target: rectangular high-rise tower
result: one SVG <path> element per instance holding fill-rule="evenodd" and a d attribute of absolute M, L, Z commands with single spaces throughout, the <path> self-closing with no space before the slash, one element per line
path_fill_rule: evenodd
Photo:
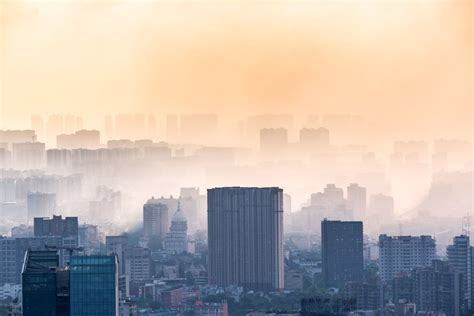
<path fill-rule="evenodd" d="M 169 225 L 168 220 L 168 208 L 165 204 L 161 203 L 156 199 L 153 198 L 148 200 L 146 204 L 144 204 L 143 209 L 143 233 L 146 238 L 151 238 L 156 237 L 163 240 L 168 232 Z"/>
<path fill-rule="evenodd" d="M 226 187 L 208 189 L 208 234 L 209 256 L 209 283 L 222 286 L 239 285 L 251 290 L 261 290 L 268 291 L 284 289 L 283 234 L 283 190 L 275 187 L 268 188 L 242 187 Z"/>
<path fill-rule="evenodd" d="M 322 273 L 325 286 L 343 288 L 346 282 L 361 282 L 363 279 L 363 223 L 360 221 L 335 221 L 323 220 L 321 223 L 321 238 L 322 260 Z"/>

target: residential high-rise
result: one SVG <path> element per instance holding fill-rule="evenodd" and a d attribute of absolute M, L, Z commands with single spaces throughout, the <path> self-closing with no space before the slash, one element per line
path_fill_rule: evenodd
<path fill-rule="evenodd" d="M 448 246 L 446 252 L 447 256 L 447 260 L 449 264 L 462 274 L 463 278 L 463 291 L 465 296 L 465 300 L 467 307 L 471 308 L 472 304 L 472 283 L 473 273 L 472 252 L 472 248 L 470 245 L 470 240 L 469 236 L 464 235 L 460 235 L 453 238 L 453 244 Z"/>
<path fill-rule="evenodd" d="M 158 202 L 153 198 L 148 200 L 146 204 L 143 207 L 143 231 L 144 237 L 149 239 L 155 237 L 159 238 L 160 240 L 164 239 L 168 230 L 168 207 L 164 204 Z"/>
<path fill-rule="evenodd" d="M 430 266 L 415 268 L 412 274 L 414 281 L 414 301 L 418 312 L 435 312 L 449 316 L 459 316 L 463 308 L 463 277 L 461 273 L 453 267 L 447 263 L 439 260 L 434 260 Z"/>
<path fill-rule="evenodd" d="M 65 134 L 57 135 L 56 140 L 58 149 L 76 149 L 80 148 L 91 149 L 95 149 L 100 148 L 100 132 L 97 130 L 80 130 L 70 134 Z"/>
<path fill-rule="evenodd" d="M 383 281 L 390 281 L 398 274 L 402 272 L 409 272 L 416 267 L 422 267 L 431 265 L 432 260 L 436 259 L 436 247 L 435 240 L 430 236 L 397 236 L 393 237 L 384 234 L 379 236 L 379 247 L 380 253 L 379 266 L 380 276 Z"/>
<path fill-rule="evenodd" d="M 267 291 L 284 289 L 283 234 L 283 190 L 279 188 L 233 187 L 208 189 L 208 235 L 209 257 L 209 283 L 222 286 L 239 285 L 252 290 L 262 290 Z"/>
<path fill-rule="evenodd" d="M 99 255 L 91 256 L 72 256 L 70 262 L 70 316 L 77 316 L 93 315 L 100 316 L 119 316 L 118 304 L 119 302 L 117 257 L 114 255 L 109 256 Z"/>
<path fill-rule="evenodd" d="M 171 223 L 170 231 L 167 235 L 164 241 L 163 248 L 167 251 L 173 253 L 180 253 L 188 250 L 187 243 L 188 243 L 187 236 L 187 222 L 186 218 L 178 205 L 177 210 L 173 216 Z"/>
<path fill-rule="evenodd" d="M 365 218 L 367 205 L 366 188 L 362 187 L 355 183 L 351 183 L 347 188 L 347 198 L 350 208 L 352 208 L 354 220 L 355 219 L 363 221 Z"/>
<path fill-rule="evenodd" d="M 46 157 L 45 144 L 38 142 L 28 142 L 24 143 L 12 143 L 12 162 L 14 167 L 18 169 L 40 169 L 46 167 Z"/>
<path fill-rule="evenodd" d="M 342 289 L 347 282 L 361 282 L 363 279 L 363 223 L 360 221 L 335 221 L 323 220 L 321 223 L 321 240 L 322 262 L 322 276 L 325 287 L 337 287 Z"/>

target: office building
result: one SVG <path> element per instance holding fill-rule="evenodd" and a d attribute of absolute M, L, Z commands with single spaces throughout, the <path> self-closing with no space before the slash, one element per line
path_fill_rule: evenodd
<path fill-rule="evenodd" d="M 72 256 L 70 263 L 70 316 L 84 316 L 88 315 L 105 316 L 118 316 L 119 309 L 118 308 L 119 300 L 117 259 L 115 255 L 108 256 L 98 255 L 91 256 Z"/>
<path fill-rule="evenodd" d="M 23 315 L 26 316 L 48 315 L 57 316 L 69 316 L 70 303 L 69 300 L 69 271 L 59 268 L 59 256 L 57 251 L 46 250 L 44 251 L 28 251 L 25 257 L 22 273 L 22 293 Z"/>
<path fill-rule="evenodd" d="M 51 219 L 47 218 L 37 217 L 34 218 L 34 236 L 50 236 L 73 237 L 78 237 L 78 217 L 66 217 L 63 219 L 61 215 L 58 216 L 54 215 Z"/>
<path fill-rule="evenodd" d="M 227 188 L 216 188 L 208 190 L 208 235 L 209 257 L 209 283 L 222 286 L 239 285 L 252 290 L 262 290 L 267 291 L 284 289 L 283 240 L 283 190 L 279 188 L 225 187 Z"/>
<path fill-rule="evenodd" d="M 422 267 L 431 265 L 432 260 L 436 259 L 436 247 L 435 240 L 430 236 L 397 236 L 393 237 L 384 234 L 379 236 L 379 249 L 380 253 L 379 266 L 380 276 L 383 281 L 390 281 L 397 275 L 402 272 L 409 272 L 416 267 Z"/>
<path fill-rule="evenodd" d="M 164 204 L 160 203 L 153 198 L 148 200 L 146 204 L 143 207 L 143 233 L 145 238 L 158 238 L 163 241 L 168 231 L 168 207 Z"/>
<path fill-rule="evenodd" d="M 322 220 L 321 225 L 321 241 L 322 263 L 322 276 L 323 282 L 326 287 L 336 287 L 342 289 L 347 282 L 361 282 L 363 279 L 363 224 L 359 221 L 348 221 L 350 222 Z"/>

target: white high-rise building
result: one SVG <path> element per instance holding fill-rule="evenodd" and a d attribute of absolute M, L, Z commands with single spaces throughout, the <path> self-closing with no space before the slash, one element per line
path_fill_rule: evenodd
<path fill-rule="evenodd" d="M 379 247 L 380 251 L 379 270 L 382 281 L 390 281 L 398 274 L 402 272 L 409 272 L 416 267 L 420 267 L 431 266 L 432 260 L 436 259 L 436 247 L 435 240 L 430 236 L 423 235 L 421 236 L 388 236 L 384 234 L 379 236 Z"/>

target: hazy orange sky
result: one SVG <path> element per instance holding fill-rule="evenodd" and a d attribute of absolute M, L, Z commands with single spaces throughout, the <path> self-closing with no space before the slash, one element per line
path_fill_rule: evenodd
<path fill-rule="evenodd" d="M 473 53 L 472 0 L 448 1 L 429 0 L 419 1 L 397 0 L 293 1 L 3 1 L 0 5 L 2 103 L 5 127 L 9 127 L 32 114 L 67 113 L 90 116 L 122 112 L 141 112 L 157 114 L 203 112 L 242 115 L 261 113 L 341 113 L 360 114 L 388 129 L 429 129 L 448 136 L 469 137 L 472 129 Z"/>

